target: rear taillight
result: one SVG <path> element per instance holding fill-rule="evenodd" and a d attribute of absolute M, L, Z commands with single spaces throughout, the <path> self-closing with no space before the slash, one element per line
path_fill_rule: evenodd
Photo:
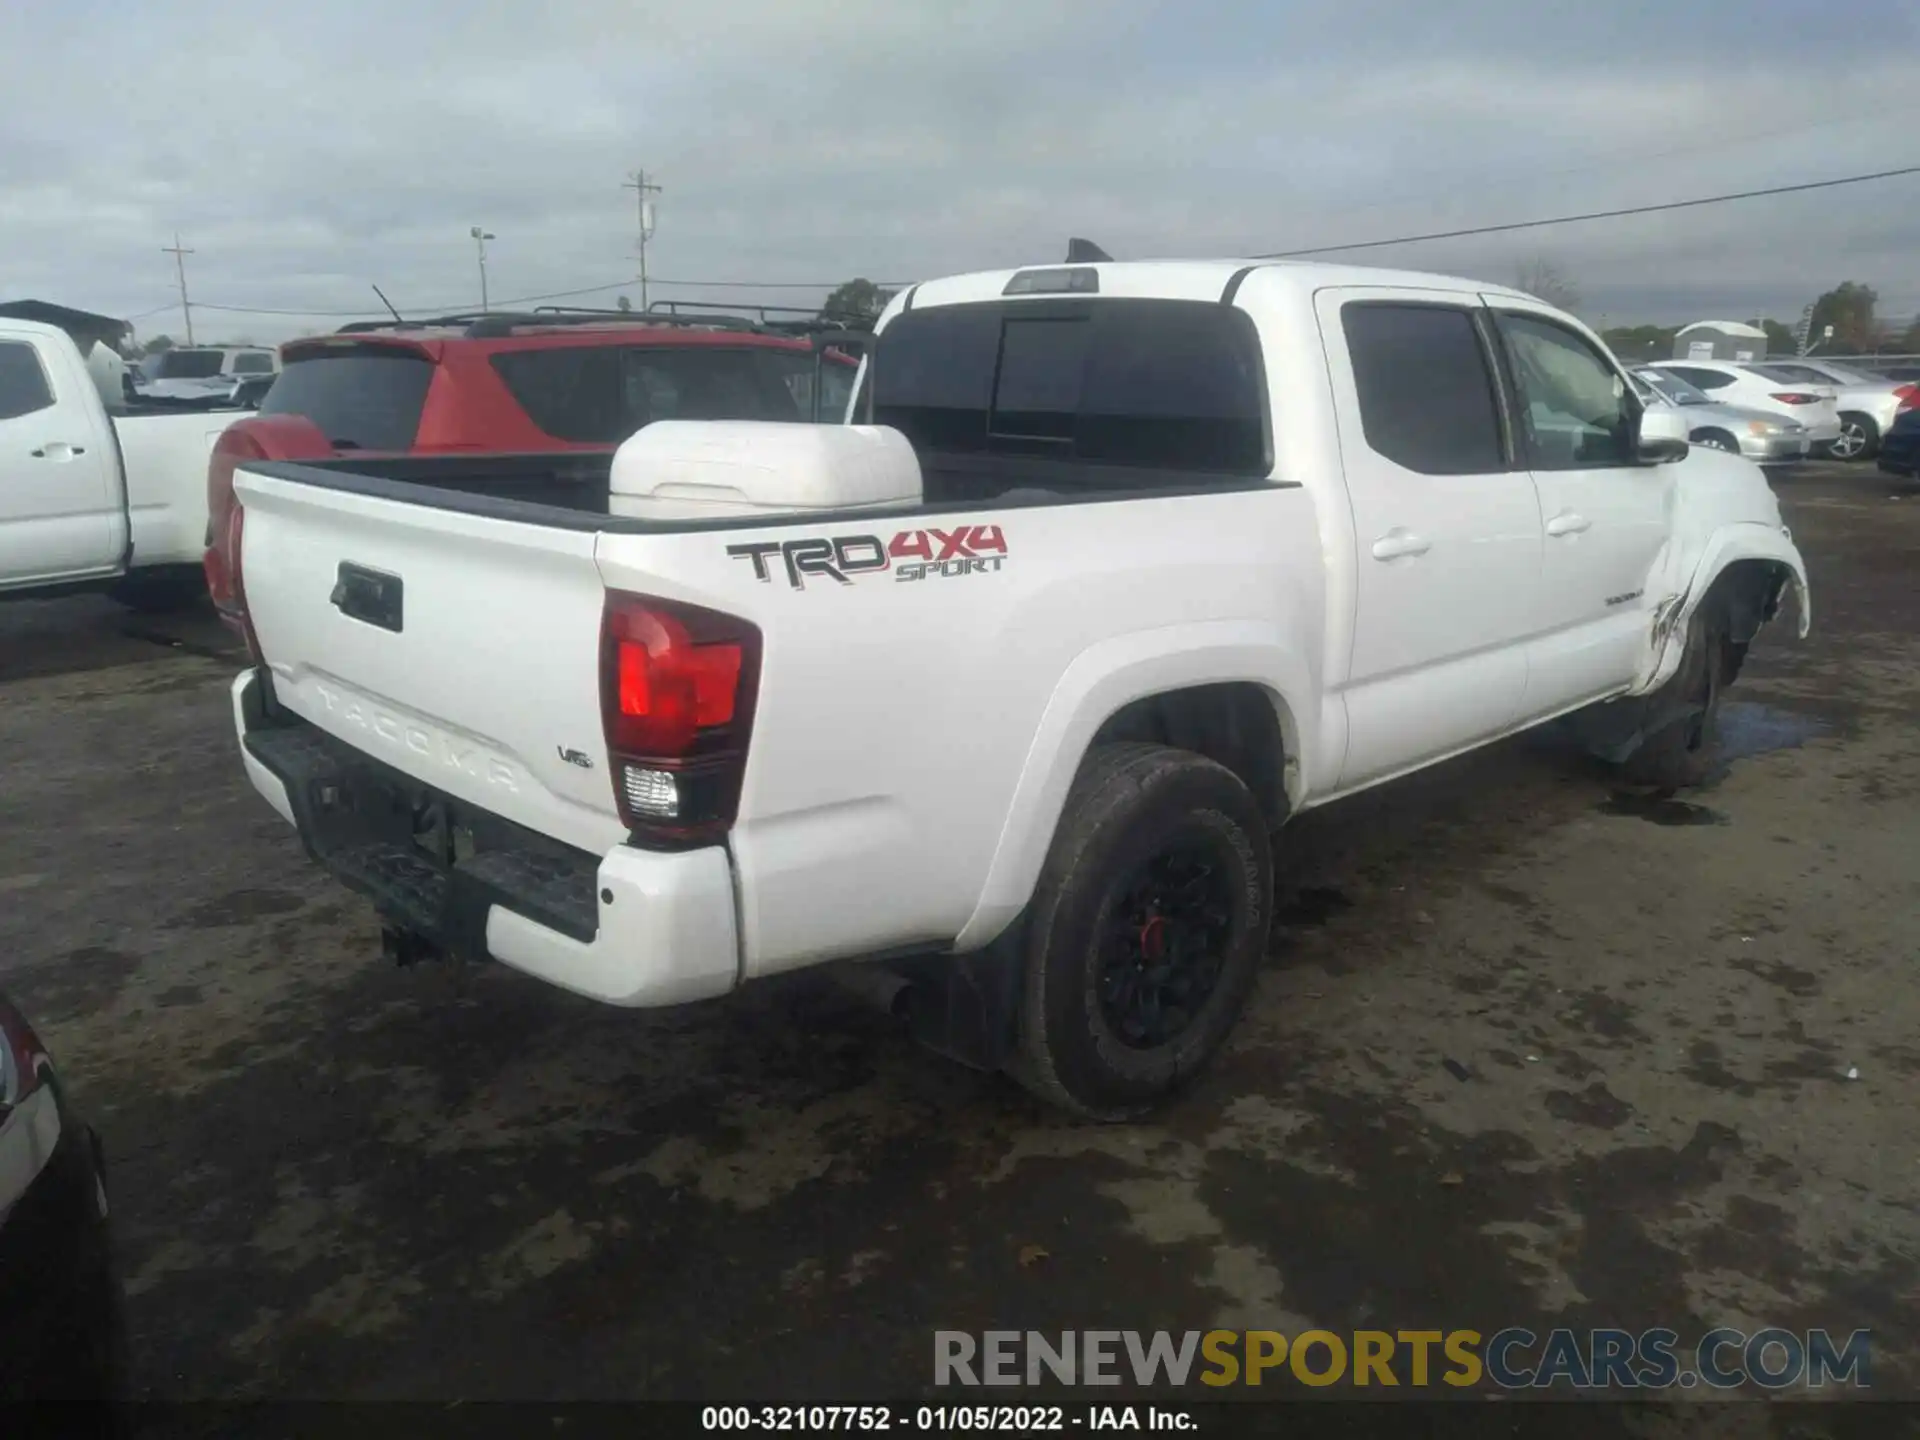
<path fill-rule="evenodd" d="M 1791 405 L 1806 405 L 1820 403 L 1824 397 L 1814 394 L 1803 392 L 1773 392 L 1770 398 Z"/>
<path fill-rule="evenodd" d="M 11 1109 L 24 1101 L 38 1088 L 48 1063 L 45 1050 L 25 1019 L 4 1000 L 0 998 L 0 1120 Z"/>
<path fill-rule="evenodd" d="M 640 842 L 677 847 L 715 842 L 731 828 L 737 812 L 759 676 L 761 645 L 759 629 L 744 620 L 695 606 L 610 591 L 603 612 L 601 647 L 601 705 L 612 780 L 620 816 Z"/>
<path fill-rule="evenodd" d="M 1897 410 L 1904 410 L 1920 407 L 1920 384 L 1909 383 L 1896 387 L 1893 393 L 1899 401 Z"/>
<path fill-rule="evenodd" d="M 243 508 L 234 489 L 234 472 L 242 460 L 265 458 L 262 447 L 245 433 L 231 428 L 218 437 L 208 464 L 208 522 L 204 566 L 210 597 L 223 622 L 246 640 L 252 663 L 259 666 L 262 657 L 246 611 L 242 568 Z"/>
<path fill-rule="evenodd" d="M 254 666 L 265 663 L 247 610 L 242 565 L 244 509 L 234 487 L 235 470 L 243 463 L 251 461 L 323 458 L 333 452 L 323 432 L 304 416 L 263 416 L 234 423 L 217 438 L 210 457 L 207 482 L 208 520 L 204 566 L 209 593 L 222 621 L 245 640 Z"/>

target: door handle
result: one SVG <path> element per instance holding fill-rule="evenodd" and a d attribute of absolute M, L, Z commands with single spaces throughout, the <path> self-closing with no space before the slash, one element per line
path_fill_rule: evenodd
<path fill-rule="evenodd" d="M 33 450 L 31 454 L 32 458 L 62 460 L 86 454 L 84 447 L 70 445 L 65 442 L 52 442 L 47 445 Z"/>
<path fill-rule="evenodd" d="M 1559 537 L 1581 533 L 1590 528 L 1591 522 L 1585 517 L 1573 512 L 1563 512 L 1547 522 L 1545 529 L 1548 536 Z"/>
<path fill-rule="evenodd" d="M 1371 553 L 1377 560 L 1388 561 L 1398 558 L 1422 555 L 1430 549 L 1430 542 L 1424 538 L 1401 529 L 1396 529 L 1372 543 Z"/>

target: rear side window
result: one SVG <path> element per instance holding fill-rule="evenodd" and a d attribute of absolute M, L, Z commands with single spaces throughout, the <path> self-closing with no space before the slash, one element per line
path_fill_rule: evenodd
<path fill-rule="evenodd" d="M 22 417 L 52 406 L 54 399 L 47 376 L 33 347 L 29 343 L 0 341 L 0 421 Z"/>
<path fill-rule="evenodd" d="M 304 416 L 322 430 L 335 448 L 404 452 L 414 445 L 434 367 L 424 356 L 367 347 L 289 360 L 261 402 L 258 413 Z"/>
<path fill-rule="evenodd" d="M 193 350 L 169 350 L 158 356 L 151 378 L 164 380 L 213 378 L 222 373 L 223 353 L 219 351 Z"/>
<path fill-rule="evenodd" d="M 1735 377 L 1722 371 L 1705 369 L 1701 367 L 1675 365 L 1663 367 L 1668 372 L 1704 391 L 1714 391 L 1726 388 L 1735 383 Z"/>
<path fill-rule="evenodd" d="M 1493 382 L 1484 347 L 1469 312 L 1458 308 L 1368 302 L 1347 304 L 1342 311 L 1342 325 L 1353 370 L 1364 434 L 1370 449 L 1411 471 L 1430 475 L 1487 474 L 1507 470 Z"/>
<path fill-rule="evenodd" d="M 259 375 L 272 373 L 272 356 L 257 352 L 243 352 L 235 356 L 232 365 L 232 373 L 236 375 Z"/>
<path fill-rule="evenodd" d="M 849 403 L 856 366 L 848 360 L 829 353 L 823 360 L 820 370 L 821 384 L 820 423 L 842 424 Z M 783 381 L 793 402 L 804 418 L 812 419 L 815 373 L 810 361 L 804 368 L 782 369 Z"/>
<path fill-rule="evenodd" d="M 874 419 L 902 430 L 917 448 L 928 451 L 1025 453 L 1129 467 L 1260 476 L 1270 471 L 1264 383 L 1258 340 L 1243 312 L 1206 302 L 1117 299 L 1083 303 L 1022 302 L 941 307 L 900 315 L 881 335 L 875 361 Z"/>
<path fill-rule="evenodd" d="M 735 419 L 792 422 L 810 421 L 814 358 L 810 351 L 754 347 L 589 346 L 515 350 L 494 355 L 491 364 L 536 427 L 563 442 L 616 445 L 653 421 L 663 419 Z M 840 389 L 840 406 L 844 411 L 845 389 Z"/>

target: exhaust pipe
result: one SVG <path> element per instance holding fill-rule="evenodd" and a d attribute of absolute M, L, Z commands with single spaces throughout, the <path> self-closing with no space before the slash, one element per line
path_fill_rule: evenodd
<path fill-rule="evenodd" d="M 854 998 L 894 1018 L 903 1018 L 907 1013 L 911 982 L 881 963 L 854 961 L 826 967 L 827 977 Z"/>

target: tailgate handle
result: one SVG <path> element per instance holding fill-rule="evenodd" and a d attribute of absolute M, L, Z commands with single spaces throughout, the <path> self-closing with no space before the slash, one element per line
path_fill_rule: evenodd
<path fill-rule="evenodd" d="M 403 630 L 403 581 L 401 577 L 343 561 L 339 564 L 336 583 L 331 596 L 331 603 L 349 618 L 396 633 Z"/>

